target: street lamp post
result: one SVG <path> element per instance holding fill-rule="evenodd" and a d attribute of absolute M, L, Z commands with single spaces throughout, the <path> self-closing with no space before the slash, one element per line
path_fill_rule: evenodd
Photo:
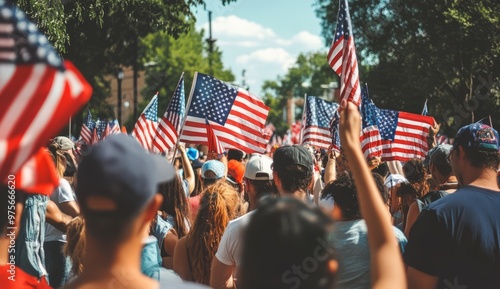
<path fill-rule="evenodd" d="M 122 81 L 124 77 L 124 73 L 122 68 L 121 66 L 118 70 L 117 74 L 118 90 L 118 101 L 117 106 L 118 112 L 117 110 L 118 117 L 118 121 L 121 126 L 122 122 Z"/>

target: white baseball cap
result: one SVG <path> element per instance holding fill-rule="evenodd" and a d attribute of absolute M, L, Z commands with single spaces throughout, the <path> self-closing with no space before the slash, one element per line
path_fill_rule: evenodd
<path fill-rule="evenodd" d="M 273 160 L 266 156 L 258 154 L 254 154 L 246 164 L 244 177 L 248 179 L 255 180 L 273 180 L 273 171 L 271 167 Z"/>

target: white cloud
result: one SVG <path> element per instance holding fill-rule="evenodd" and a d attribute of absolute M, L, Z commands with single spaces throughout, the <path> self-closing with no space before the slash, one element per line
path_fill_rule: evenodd
<path fill-rule="evenodd" d="M 212 23 L 213 35 L 217 40 L 216 44 L 220 47 L 223 53 L 223 60 L 226 66 L 231 68 L 237 77 L 237 82 L 241 80 L 239 76 L 241 71 L 246 70 L 246 83 L 251 86 L 251 91 L 256 92 L 260 89 L 264 80 L 275 80 L 280 75 L 284 75 L 290 67 L 294 64 L 299 53 L 304 52 L 317 51 L 325 48 L 320 37 L 307 31 L 299 31 L 290 37 L 283 37 L 271 29 L 260 24 L 234 15 L 217 17 Z M 200 26 L 208 32 L 208 22 Z"/>
<path fill-rule="evenodd" d="M 235 38 L 239 39 L 246 38 L 262 40 L 275 38 L 276 36 L 272 29 L 263 27 L 263 26 L 257 23 L 232 15 L 225 17 L 227 16 L 218 17 L 214 20 L 212 24 L 213 34 L 222 39 L 229 38 Z M 202 27 L 208 32 L 208 24 L 204 24 Z"/>
<path fill-rule="evenodd" d="M 307 31 L 302 31 L 292 37 L 292 43 L 300 46 L 306 50 L 318 50 L 325 47 L 324 46 L 322 40 L 319 36 L 315 35 L 312 34 Z"/>

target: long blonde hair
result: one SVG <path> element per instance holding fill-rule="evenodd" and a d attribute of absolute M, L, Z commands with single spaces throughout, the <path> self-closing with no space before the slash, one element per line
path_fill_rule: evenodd
<path fill-rule="evenodd" d="M 238 194 L 234 188 L 225 182 L 219 182 L 208 187 L 203 193 L 200 203 L 200 208 L 192 228 L 186 238 L 186 244 L 190 259 L 194 260 L 192 270 L 192 276 L 196 282 L 208 285 L 210 280 L 210 269 L 213 257 L 214 257 L 225 229 L 230 220 L 236 216 L 239 199 Z"/>
<path fill-rule="evenodd" d="M 65 245 L 63 251 L 65 255 L 70 257 L 72 262 L 72 272 L 75 276 L 80 275 L 83 271 L 83 261 L 85 254 L 85 223 L 83 219 L 79 216 L 75 218 L 68 224 L 66 234 L 67 243 Z"/>

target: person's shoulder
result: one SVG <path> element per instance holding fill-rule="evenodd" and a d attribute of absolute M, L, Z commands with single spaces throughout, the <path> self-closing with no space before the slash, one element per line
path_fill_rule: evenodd
<path fill-rule="evenodd" d="M 403 232 L 398 228 L 394 226 L 393 225 L 393 230 L 396 238 L 399 242 L 403 241 L 407 241 L 407 239 Z"/>
<path fill-rule="evenodd" d="M 248 224 L 252 215 L 253 215 L 253 211 L 251 211 L 246 214 L 239 217 L 235 219 L 230 221 L 227 226 L 225 231 L 228 232 L 236 230 L 238 230 Z"/>

